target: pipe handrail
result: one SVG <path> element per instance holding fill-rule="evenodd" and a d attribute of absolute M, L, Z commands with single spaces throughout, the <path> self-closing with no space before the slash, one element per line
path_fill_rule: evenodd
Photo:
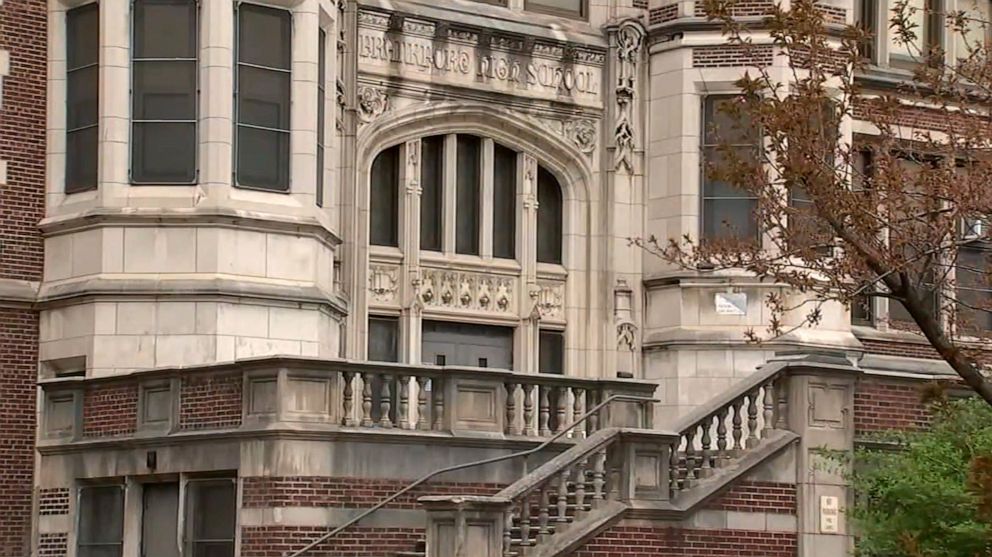
<path fill-rule="evenodd" d="M 571 431 L 578 424 L 583 422 L 609 404 L 615 401 L 648 403 L 659 401 L 654 398 L 620 394 L 610 396 L 586 412 L 576 420 L 536 447 L 519 452 L 451 466 L 439 469 L 429 473 L 382 500 L 373 506 L 300 549 L 285 557 L 299 557 L 348 528 L 369 516 L 394 500 L 438 475 L 446 473 L 527 456 L 539 452 Z"/>

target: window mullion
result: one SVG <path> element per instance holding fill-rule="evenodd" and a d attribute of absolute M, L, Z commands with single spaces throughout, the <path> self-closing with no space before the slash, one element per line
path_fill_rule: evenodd
<path fill-rule="evenodd" d="M 493 257 L 493 239 L 494 213 L 495 209 L 493 180 L 494 176 L 494 141 L 489 138 L 483 138 L 481 148 L 480 175 L 481 193 L 480 240 L 480 255 L 487 260 Z"/>
<path fill-rule="evenodd" d="M 443 236 L 442 249 L 445 255 L 453 255 L 455 251 L 456 239 L 457 172 L 456 158 L 457 154 L 457 137 L 454 133 L 445 136 L 443 154 L 444 161 L 443 168 L 443 222 L 447 224 L 443 229 Z"/>

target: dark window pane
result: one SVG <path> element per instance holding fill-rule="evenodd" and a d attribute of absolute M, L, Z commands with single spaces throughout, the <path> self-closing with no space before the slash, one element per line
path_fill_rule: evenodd
<path fill-rule="evenodd" d="M 250 4 L 241 4 L 238 9 L 239 18 L 238 39 L 238 60 L 245 63 L 288 70 L 290 66 L 291 54 L 291 15 L 288 11 Z"/>
<path fill-rule="evenodd" d="M 134 123 L 132 129 L 132 181 L 140 183 L 187 183 L 195 181 L 196 126 L 192 123 Z"/>
<path fill-rule="evenodd" d="M 876 0 L 861 0 L 858 4 L 858 11 L 856 16 L 857 22 L 857 26 L 864 32 L 867 37 L 866 41 L 859 45 L 859 49 L 861 56 L 871 61 L 874 60 L 875 47 L 877 36 L 876 24 L 878 16 L 878 8 Z"/>
<path fill-rule="evenodd" d="M 70 130 L 98 123 L 98 83 L 99 75 L 97 66 L 91 66 L 69 72 L 67 76 L 67 129 Z"/>
<path fill-rule="evenodd" d="M 496 368 L 500 369 L 512 369 L 513 359 L 513 328 L 460 323 L 432 321 L 424 321 L 422 325 L 422 362 L 431 364 Z"/>
<path fill-rule="evenodd" d="M 234 481 L 227 479 L 219 480 L 199 480 L 189 482 L 188 487 L 192 532 L 192 541 L 208 541 L 233 540 L 235 533 L 235 486 Z"/>
<path fill-rule="evenodd" d="M 538 168 L 538 203 L 537 226 L 537 258 L 539 262 L 560 264 L 562 260 L 563 220 L 562 207 L 562 192 L 556 177 L 542 167 Z"/>
<path fill-rule="evenodd" d="M 238 185 L 282 191 L 288 190 L 289 174 L 289 133 L 257 129 L 239 126 L 237 138 Z"/>
<path fill-rule="evenodd" d="M 99 6 L 96 2 L 66 11 L 67 51 L 67 69 L 72 70 L 80 67 L 98 63 L 99 55 Z"/>
<path fill-rule="evenodd" d="M 992 329 L 992 298 L 992 287 L 989 280 L 988 272 L 992 251 L 986 251 L 980 243 L 960 248 L 957 255 L 956 272 L 957 298 L 960 303 L 957 309 L 957 316 L 958 326 L 965 331 L 987 331 Z"/>
<path fill-rule="evenodd" d="M 422 250 L 442 251 L 443 219 L 443 152 L 444 136 L 435 136 L 421 139 L 421 215 L 420 246 Z"/>
<path fill-rule="evenodd" d="M 134 58 L 195 58 L 197 46 L 196 11 L 196 3 L 192 0 L 136 0 L 134 7 Z"/>
<path fill-rule="evenodd" d="M 714 178 L 711 173 L 713 168 L 722 169 L 729 163 L 729 157 L 717 147 L 705 147 L 703 151 L 703 197 L 752 197 L 749 193 L 731 184 Z M 748 160 L 749 155 L 753 153 L 752 147 L 740 147 L 733 150 L 738 159 L 743 161 Z"/>
<path fill-rule="evenodd" d="M 398 178 L 399 146 L 395 146 L 380 153 L 373 162 L 370 174 L 370 240 L 372 245 L 398 246 Z"/>
<path fill-rule="evenodd" d="M 526 8 L 542 11 L 564 12 L 576 15 L 584 15 L 584 5 L 587 0 L 526 0 Z"/>
<path fill-rule="evenodd" d="M 738 116 L 731 113 L 727 107 L 731 104 L 741 102 L 739 95 L 710 95 L 705 98 L 703 120 L 705 145 L 731 144 L 740 145 L 754 145 L 758 138 L 755 127 L 742 115 Z"/>
<path fill-rule="evenodd" d="M 857 296 L 851 303 L 851 320 L 852 324 L 873 326 L 874 317 L 872 309 L 873 299 L 867 296 Z"/>
<path fill-rule="evenodd" d="M 114 486 L 86 487 L 81 488 L 80 498 L 78 542 L 80 548 L 96 544 L 118 544 L 122 541 L 123 521 L 123 493 L 122 486 Z"/>
<path fill-rule="evenodd" d="M 368 360 L 372 361 L 395 362 L 399 361 L 398 339 L 399 335 L 399 324 L 397 318 L 369 317 L 368 344 Z"/>
<path fill-rule="evenodd" d="M 247 66 L 239 66 L 238 87 L 238 122 L 247 124 L 277 129 L 288 130 L 290 125 L 290 73 L 273 71 Z"/>
<path fill-rule="evenodd" d="M 97 162 L 98 158 L 97 127 L 94 126 L 68 133 L 66 139 L 66 192 L 71 193 L 85 190 L 96 186 L 97 180 Z"/>
<path fill-rule="evenodd" d="M 456 253 L 478 255 L 479 251 L 480 206 L 480 148 L 481 142 L 478 137 L 467 135 L 457 135 L 457 143 L 456 194 L 457 198 L 456 213 Z"/>
<path fill-rule="evenodd" d="M 745 238 L 757 238 L 757 229 L 753 215 L 757 205 L 756 201 L 752 199 L 731 199 L 709 199 L 704 202 L 703 212 L 704 238 L 724 238 L 728 237 Z"/>
<path fill-rule="evenodd" d="M 496 144 L 494 148 L 493 207 L 493 253 L 495 257 L 511 259 L 515 257 L 516 196 L 516 173 L 517 152 Z"/>
<path fill-rule="evenodd" d="M 539 368 L 539 373 L 564 374 L 564 353 L 565 349 L 564 340 L 564 333 L 560 331 L 553 331 L 541 330 L 539 334 Z"/>
<path fill-rule="evenodd" d="M 193 545 L 193 550 L 192 557 L 233 557 L 234 553 L 234 544 L 232 540 L 231 542 L 198 542 Z"/>
<path fill-rule="evenodd" d="M 324 164 L 324 150 L 323 146 L 318 146 L 317 153 L 317 172 L 315 197 L 317 207 L 323 207 L 324 187 L 324 175 L 325 171 Z"/>
<path fill-rule="evenodd" d="M 135 61 L 133 68 L 133 118 L 139 120 L 196 120 L 196 77 L 197 67 L 194 61 L 159 61 L 147 62 Z"/>
<path fill-rule="evenodd" d="M 325 92 L 326 39 L 326 32 L 320 28 L 318 35 L 318 88 L 317 111 L 317 160 L 315 196 L 315 202 L 318 207 L 323 207 L 325 166 L 324 155 L 325 131 L 325 105 L 326 101 Z"/>
<path fill-rule="evenodd" d="M 147 557 L 180 557 L 179 548 L 177 544 L 179 497 L 179 487 L 177 483 L 166 483 L 164 484 L 144 484 L 143 489 L 143 508 L 141 516 L 142 527 L 141 538 L 141 555 Z"/>

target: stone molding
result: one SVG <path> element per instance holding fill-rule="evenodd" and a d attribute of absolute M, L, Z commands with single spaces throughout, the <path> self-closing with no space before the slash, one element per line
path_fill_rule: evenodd
<path fill-rule="evenodd" d="M 12 279 L 8 279 L 0 278 L 0 307 L 12 307 L 25 308 L 30 307 L 36 302 L 40 286 L 40 282 Z"/>

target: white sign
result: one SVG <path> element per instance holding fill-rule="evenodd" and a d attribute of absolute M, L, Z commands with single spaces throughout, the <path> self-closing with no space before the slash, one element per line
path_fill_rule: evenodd
<path fill-rule="evenodd" d="M 714 299 L 716 313 L 720 315 L 730 315 L 743 316 L 747 314 L 747 295 L 744 293 L 716 293 Z"/>
<path fill-rule="evenodd" d="M 839 532 L 839 501 L 837 496 L 820 496 L 820 533 L 833 534 Z"/>

